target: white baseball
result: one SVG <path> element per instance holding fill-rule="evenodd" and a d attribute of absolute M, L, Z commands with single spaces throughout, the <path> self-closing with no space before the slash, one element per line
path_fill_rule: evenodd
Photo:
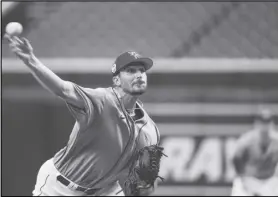
<path fill-rule="evenodd" d="M 5 30 L 7 31 L 5 32 L 11 36 L 17 36 L 21 34 L 23 30 L 23 28 L 21 24 L 17 22 L 12 22 L 8 23 Z"/>

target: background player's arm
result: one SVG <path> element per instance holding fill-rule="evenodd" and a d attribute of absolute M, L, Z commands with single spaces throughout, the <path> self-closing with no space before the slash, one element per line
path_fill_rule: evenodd
<path fill-rule="evenodd" d="M 82 109 L 84 108 L 84 104 L 77 94 L 75 92 L 74 87 L 72 83 L 68 81 L 64 81 L 48 68 L 34 55 L 32 47 L 27 39 L 20 39 L 16 37 L 11 37 L 7 35 L 5 37 L 9 40 L 11 49 L 27 66 L 30 70 L 32 74 L 37 80 L 40 84 L 54 94 L 58 96 L 77 107 Z"/>
<path fill-rule="evenodd" d="M 243 155 L 243 151 L 241 150 L 239 151 L 237 151 L 233 158 L 233 164 L 236 172 L 238 176 L 242 176 L 244 172 L 244 164 Z"/>
<path fill-rule="evenodd" d="M 246 160 L 246 155 L 247 151 L 246 144 L 247 143 L 245 139 L 241 138 L 243 139 L 239 139 L 238 141 L 234 155 L 232 159 L 233 164 L 236 172 L 238 176 L 242 176 L 244 175 L 244 171 Z"/>
<path fill-rule="evenodd" d="M 236 148 L 234 155 L 232 159 L 235 171 L 236 171 L 237 177 L 238 178 L 239 178 L 245 191 L 251 194 L 253 190 L 248 186 L 247 181 L 248 183 L 248 178 L 245 173 L 245 168 L 248 157 L 248 145 L 250 142 L 250 136 L 248 135 L 244 135 L 238 140 Z"/>
<path fill-rule="evenodd" d="M 243 177 L 245 174 L 245 168 L 248 158 L 249 154 L 248 153 L 248 148 L 251 143 L 252 143 L 253 139 L 253 131 L 251 131 L 244 134 L 237 140 L 236 144 L 236 148 L 233 155 L 232 160 L 237 175 Z"/>

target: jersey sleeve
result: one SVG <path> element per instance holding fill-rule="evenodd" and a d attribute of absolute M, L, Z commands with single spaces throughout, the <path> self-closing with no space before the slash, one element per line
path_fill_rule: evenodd
<path fill-rule="evenodd" d="M 96 116 L 100 114 L 103 108 L 105 99 L 105 94 L 103 88 L 92 89 L 90 88 L 85 88 L 73 83 L 74 89 L 74 94 L 77 94 L 79 99 L 84 103 L 84 108 L 80 108 L 66 101 L 67 106 L 70 112 L 77 121 L 86 120 L 91 120 L 95 118 Z"/>

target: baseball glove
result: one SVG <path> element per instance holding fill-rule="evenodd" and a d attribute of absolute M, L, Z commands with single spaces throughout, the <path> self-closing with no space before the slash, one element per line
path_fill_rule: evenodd
<path fill-rule="evenodd" d="M 147 146 L 143 148 L 136 154 L 135 159 L 135 166 L 130 172 L 127 179 L 124 184 L 124 188 L 123 189 L 126 196 L 139 196 L 140 194 L 140 190 L 143 189 L 148 189 L 154 186 L 156 179 L 159 178 L 163 181 L 164 179 L 158 175 L 160 167 L 160 162 L 161 158 L 163 155 L 167 157 L 162 151 L 165 149 L 156 145 L 150 145 L 152 146 Z"/>

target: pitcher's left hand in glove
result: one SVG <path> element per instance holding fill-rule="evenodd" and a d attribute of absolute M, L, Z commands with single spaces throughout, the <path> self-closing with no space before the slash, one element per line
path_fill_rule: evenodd
<path fill-rule="evenodd" d="M 152 146 L 147 146 L 141 149 L 138 153 L 136 157 L 137 161 L 137 165 L 135 167 L 130 173 L 127 179 L 124 184 L 124 192 L 126 196 L 139 196 L 140 194 L 140 190 L 144 190 L 149 189 L 154 187 L 155 182 L 158 177 L 162 180 L 164 179 L 158 175 L 160 168 L 160 162 L 161 158 L 163 155 L 167 157 L 163 152 L 162 152 L 164 148 L 160 147 L 157 145 L 150 145 Z"/>

